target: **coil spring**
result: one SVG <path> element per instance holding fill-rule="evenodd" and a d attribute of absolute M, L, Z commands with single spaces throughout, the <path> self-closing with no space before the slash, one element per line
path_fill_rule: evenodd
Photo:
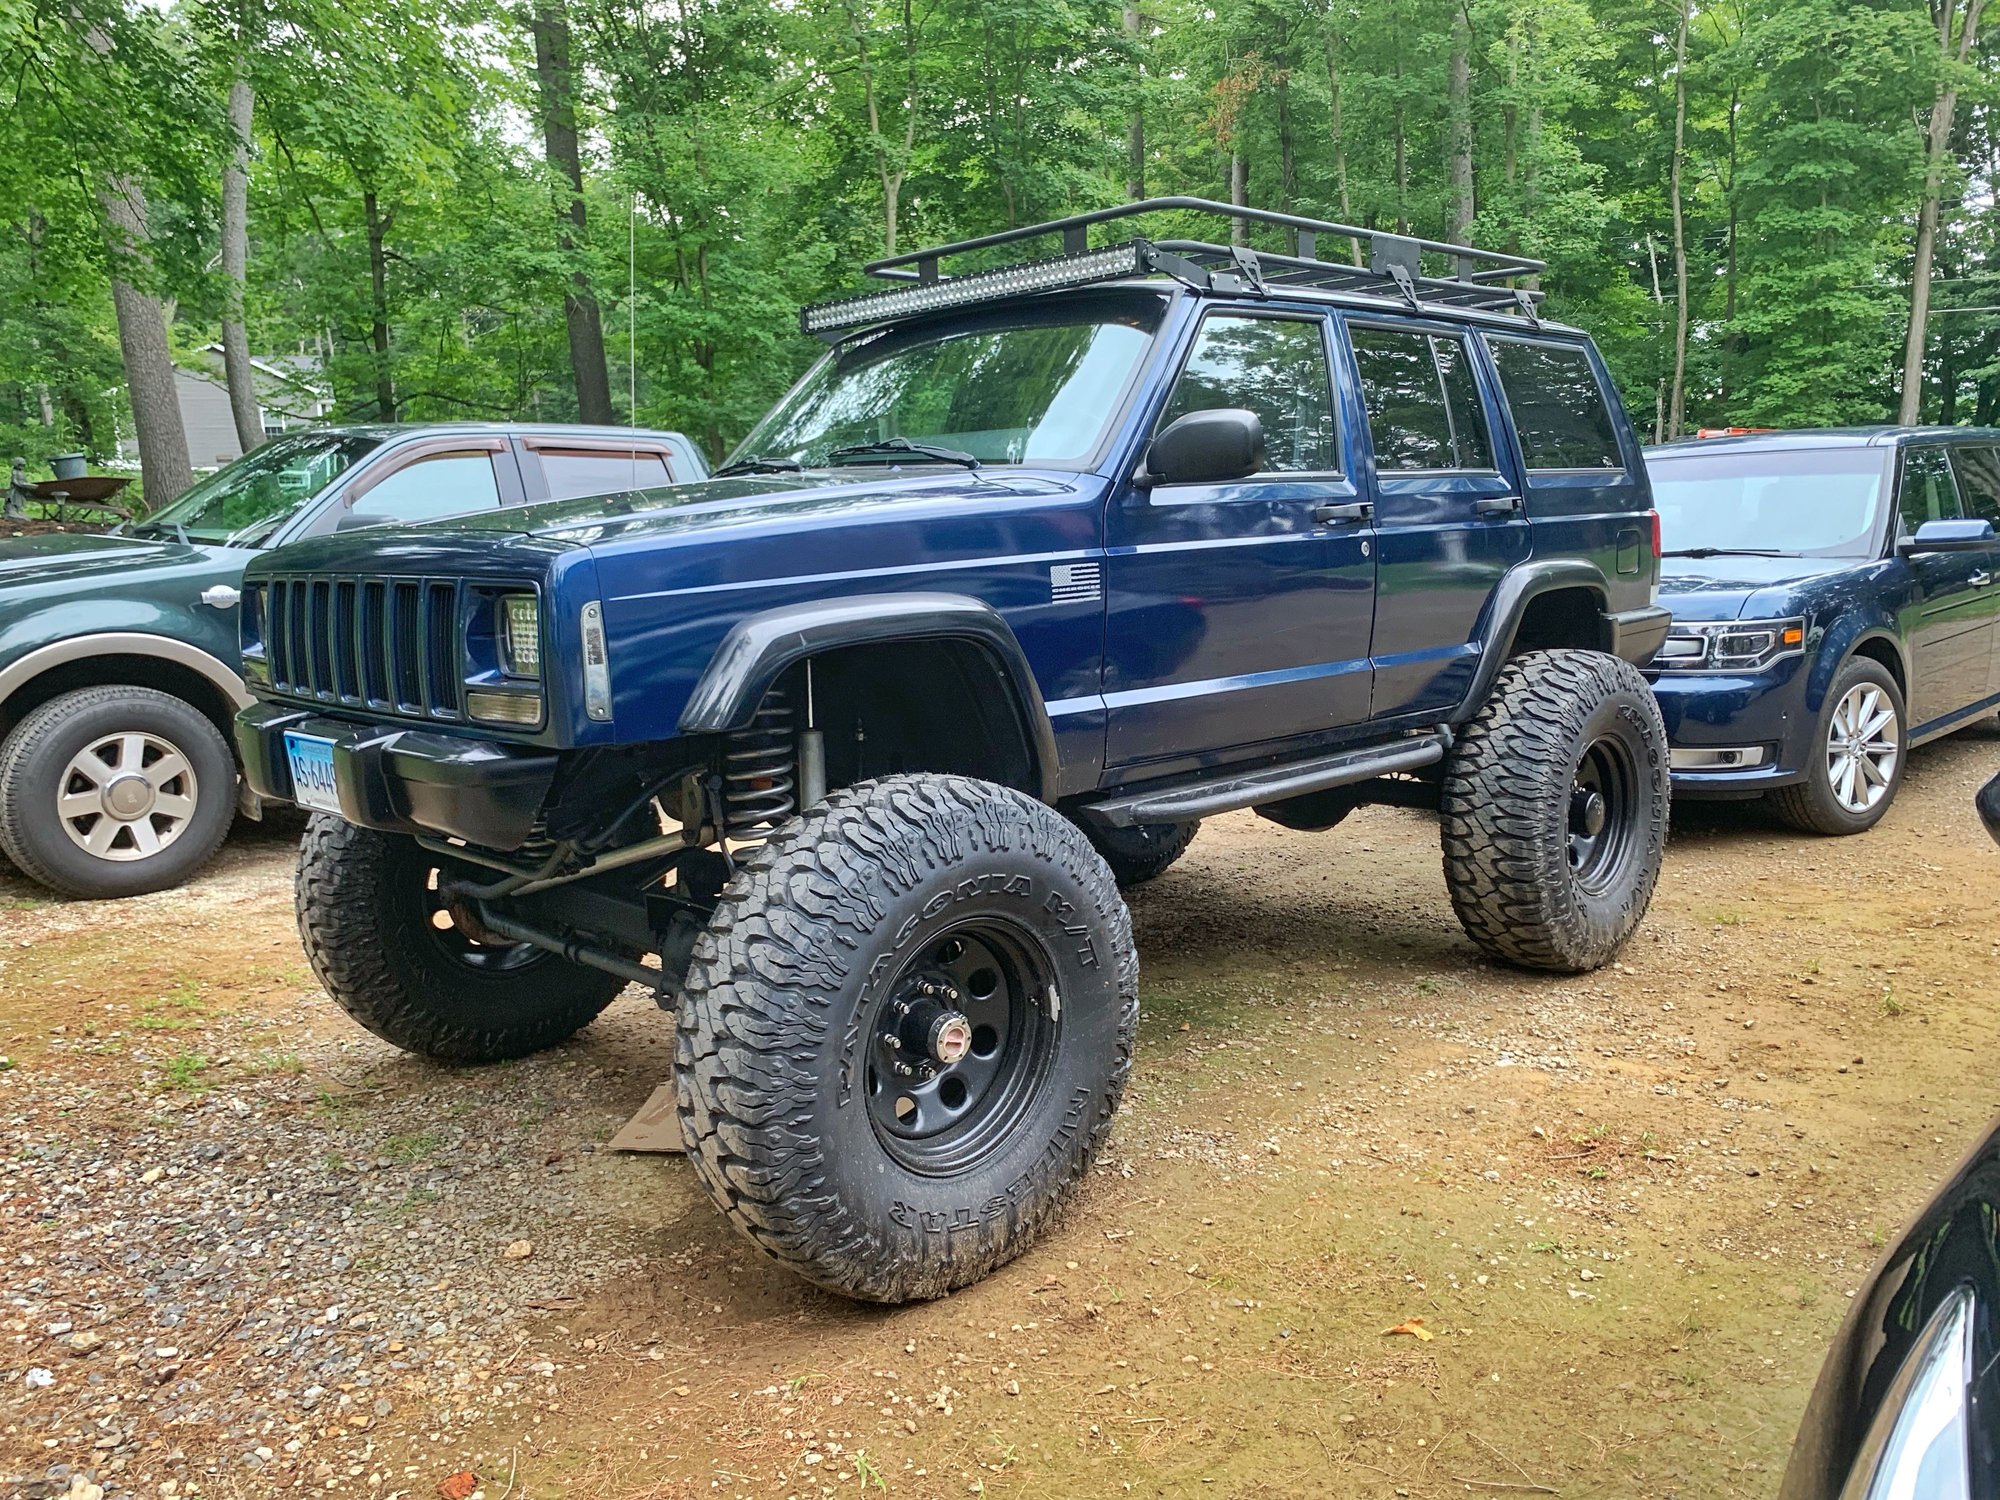
<path fill-rule="evenodd" d="M 729 737 L 723 756 L 723 784 L 724 822 L 727 835 L 734 839 L 759 836 L 791 816 L 797 809 L 797 762 L 792 710 L 781 689 L 768 692 L 750 727 Z"/>

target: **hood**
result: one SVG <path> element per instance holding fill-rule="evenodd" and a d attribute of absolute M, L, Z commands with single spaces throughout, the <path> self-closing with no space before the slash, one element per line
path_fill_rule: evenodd
<path fill-rule="evenodd" d="M 652 538 L 679 538 L 703 532 L 845 517 L 892 502 L 919 508 L 929 504 L 1011 500 L 1073 491 L 1080 476 L 1064 471 L 1034 471 L 1010 467 L 976 470 L 858 464 L 797 474 L 733 476 L 647 490 L 544 503 L 447 520 L 405 530 L 402 535 L 526 533 L 553 543 L 593 546 Z"/>
<path fill-rule="evenodd" d="M 1789 590 L 1866 566 L 1860 559 L 1723 555 L 1711 558 L 1664 557 L 1658 589 L 1658 604 L 1668 608 L 1678 621 L 1725 621 L 1745 617 L 1746 606 L 1758 598 L 1757 615 L 1765 614 L 1768 599 L 1778 599 Z"/>
<path fill-rule="evenodd" d="M 81 533 L 48 533 L 0 539 L 0 605 L 25 593 L 87 591 L 104 598 L 126 583 L 141 585 L 185 577 L 199 587 L 212 578 L 232 579 L 255 553 L 246 549 L 163 540 Z"/>

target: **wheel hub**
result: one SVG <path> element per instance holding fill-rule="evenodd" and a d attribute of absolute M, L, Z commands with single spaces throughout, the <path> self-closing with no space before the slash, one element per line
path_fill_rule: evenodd
<path fill-rule="evenodd" d="M 1604 797 L 1597 790 L 1579 788 L 1572 796 L 1572 821 L 1575 829 L 1586 837 L 1594 838 L 1603 832 L 1607 819 L 1607 809 Z"/>
<path fill-rule="evenodd" d="M 101 800 L 105 811 L 112 817 L 123 822 L 131 822 L 143 816 L 151 810 L 156 800 L 156 792 L 146 777 L 138 774 L 116 776 L 102 789 Z"/>
<path fill-rule="evenodd" d="M 1009 924 L 973 919 L 929 945 L 889 987 L 867 1026 L 873 1042 L 866 1072 L 867 1107 L 879 1139 L 906 1168 L 927 1173 L 952 1173 L 1005 1140 L 1035 1091 L 1055 1038 L 1054 987 L 1039 952 L 1015 935 Z"/>

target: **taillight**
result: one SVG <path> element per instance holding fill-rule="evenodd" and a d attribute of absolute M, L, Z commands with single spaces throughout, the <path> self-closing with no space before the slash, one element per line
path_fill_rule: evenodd
<path fill-rule="evenodd" d="M 1662 539 L 1660 515 L 1656 509 L 1649 513 L 1651 517 L 1651 542 L 1652 554 L 1657 561 L 1660 557 L 1662 552 Z"/>

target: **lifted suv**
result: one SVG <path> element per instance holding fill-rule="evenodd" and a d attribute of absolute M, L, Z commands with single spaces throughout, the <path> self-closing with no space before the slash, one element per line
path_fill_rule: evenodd
<path fill-rule="evenodd" d="M 1668 746 L 1640 663 L 1663 639 L 1654 517 L 1635 439 L 1587 338 L 1537 319 L 1533 295 L 1502 286 L 1538 263 L 1189 199 L 1154 200 L 876 263 L 894 288 L 804 313 L 833 347 L 708 483 L 301 544 L 253 566 L 244 605 L 245 674 L 260 702 L 239 717 L 239 741 L 257 791 L 320 810 L 301 851 L 297 907 L 308 955 L 333 998 L 396 1046 L 451 1062 L 513 1058 L 569 1037 L 634 981 L 679 1010 L 675 1072 L 685 1144 L 701 1181 L 755 1243 L 827 1288 L 884 1302 L 945 1294 L 1017 1255 L 1071 1195 L 1106 1133 L 1132 1060 L 1138 967 L 1120 886 L 1159 874 L 1209 815 L 1246 807 L 1291 828 L 1324 829 L 1371 801 L 1439 809 L 1449 893 L 1473 941 L 1503 961 L 1564 972 L 1602 965 L 1640 922 L 1658 873 L 1668 805 Z M 1231 214 L 1284 234 L 1283 254 L 1176 239 L 1088 247 L 1090 225 L 1152 212 Z M 1032 236 L 1061 234 L 1063 255 L 946 275 L 940 267 Z M 1314 255 L 1323 234 L 1371 239 L 1375 271 Z M 1453 279 L 1422 275 L 1423 254 L 1455 259 Z"/>

